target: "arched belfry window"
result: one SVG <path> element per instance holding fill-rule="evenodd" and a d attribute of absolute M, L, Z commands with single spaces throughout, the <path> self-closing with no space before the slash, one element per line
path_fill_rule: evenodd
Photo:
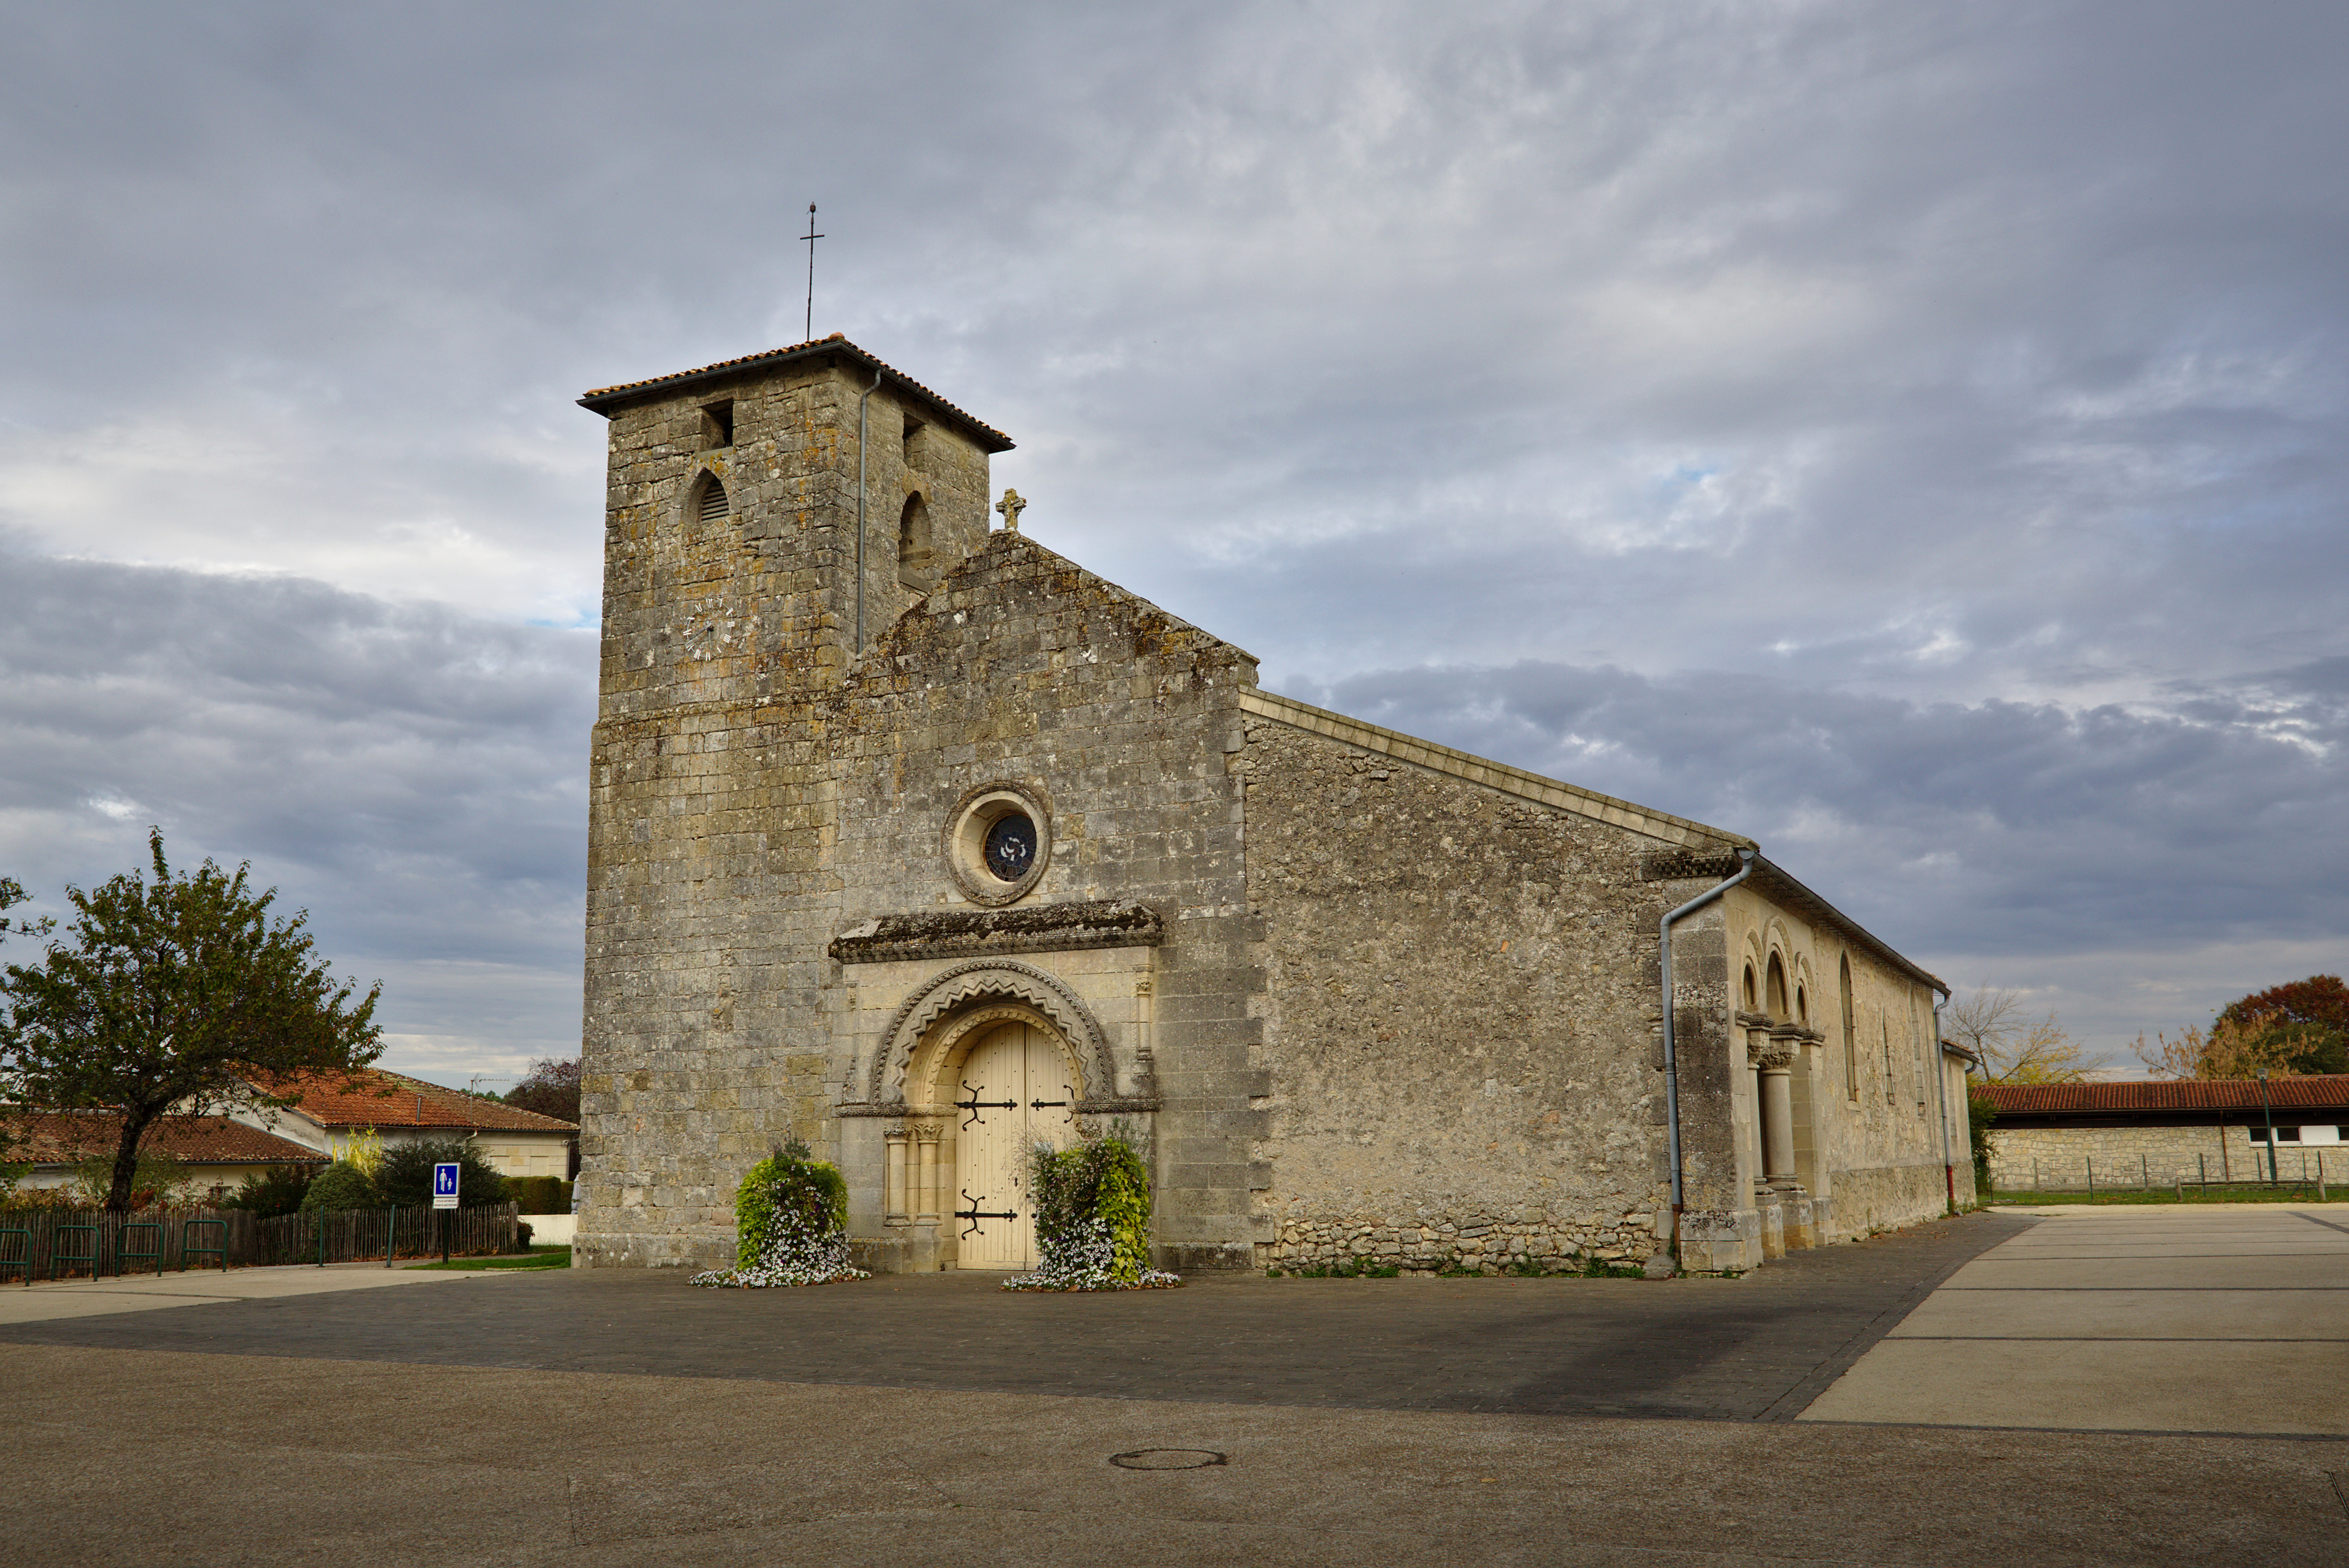
<path fill-rule="evenodd" d="M 705 473 L 692 511 L 698 521 L 707 524 L 722 521 L 730 516 L 730 504 L 723 486 L 715 475 Z"/>
<path fill-rule="evenodd" d="M 1848 1098 L 1856 1102 L 1859 1096 L 1856 1045 L 1856 1026 L 1852 975 L 1847 954 L 1840 960 L 1839 979 L 1843 1052 Z"/>
<path fill-rule="evenodd" d="M 924 496 L 917 491 L 908 496 L 901 511 L 898 532 L 898 573 L 901 586 L 926 593 L 932 585 L 933 553 L 930 520 Z"/>
<path fill-rule="evenodd" d="M 1774 1019 L 1782 1021 L 1788 1018 L 1787 997 L 1785 970 L 1778 955 L 1774 953 L 1769 957 L 1766 973 L 1767 1014 Z"/>

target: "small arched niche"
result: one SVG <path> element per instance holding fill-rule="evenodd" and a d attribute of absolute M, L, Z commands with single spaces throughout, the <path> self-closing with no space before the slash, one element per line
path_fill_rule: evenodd
<path fill-rule="evenodd" d="M 1848 1098 L 1856 1102 L 1859 1096 L 1856 1037 L 1855 1005 L 1851 965 L 1847 953 L 1841 959 L 1839 965 L 1839 985 L 1844 1061 Z"/>
<path fill-rule="evenodd" d="M 686 515 L 700 525 L 707 526 L 725 521 L 731 514 L 731 502 L 723 485 L 715 474 L 706 470 L 701 473 L 688 500 Z"/>
<path fill-rule="evenodd" d="M 924 496 L 917 490 L 907 497 L 901 511 L 898 527 L 898 579 L 901 586 L 917 592 L 927 592 L 936 583 L 930 516 Z"/>
<path fill-rule="evenodd" d="M 1768 960 L 1766 974 L 1766 1011 L 1773 1019 L 1783 1021 L 1789 1017 L 1786 976 L 1779 955 L 1773 952 Z"/>

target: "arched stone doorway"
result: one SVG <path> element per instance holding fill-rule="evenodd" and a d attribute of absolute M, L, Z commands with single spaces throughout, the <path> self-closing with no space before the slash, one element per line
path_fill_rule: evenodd
<path fill-rule="evenodd" d="M 1073 1116 L 1080 1096 L 1070 1055 L 1053 1032 L 1031 1020 L 1002 1022 L 977 1034 L 957 1073 L 956 1234 L 958 1267 L 981 1269 L 1025 1268 L 1035 1263 L 1035 1234 L 1028 1150 L 1040 1140 L 1062 1148 L 1075 1141 Z"/>
<path fill-rule="evenodd" d="M 997 997 L 976 1001 L 938 1018 L 909 1054 L 905 1081 L 905 1131 L 891 1133 L 892 1214 L 938 1217 L 943 1248 L 957 1268 L 1011 1270 L 1032 1266 L 1036 1260 L 1027 1151 L 1040 1140 L 1064 1147 L 1076 1141 L 1075 1114 L 1087 1091 L 1082 1061 L 1054 1020 L 1030 1003 Z"/>

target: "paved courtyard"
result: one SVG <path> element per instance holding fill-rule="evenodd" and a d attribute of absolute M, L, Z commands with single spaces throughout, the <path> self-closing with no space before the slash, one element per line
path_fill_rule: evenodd
<path fill-rule="evenodd" d="M 2349 1427 L 2338 1392 L 2349 1252 L 2342 1209 L 2166 1215 L 2100 1211 L 2041 1219 L 1984 1214 L 1798 1256 L 1738 1281 L 1203 1280 L 1182 1291 L 1092 1298 L 1005 1295 L 982 1277 L 945 1274 L 787 1293 L 693 1292 L 675 1277 L 599 1273 L 408 1276 L 430 1287 L 326 1289 L 336 1271 L 254 1271 L 235 1298 L 26 1319 L 32 1298 L 94 1288 L 38 1286 L 0 1316 L 0 1369 L 16 1439 L 0 1511 L 0 1563 L 405 1562 L 1098 1563 L 1105 1552 L 1161 1563 L 2324 1563 L 2349 1562 Z M 2207 1388 L 2199 1421 L 2177 1421 L 2174 1389 L 2217 1368 L 2251 1386 Z M 2132 1362 L 2186 1367 L 2177 1381 L 2111 1375 Z"/>

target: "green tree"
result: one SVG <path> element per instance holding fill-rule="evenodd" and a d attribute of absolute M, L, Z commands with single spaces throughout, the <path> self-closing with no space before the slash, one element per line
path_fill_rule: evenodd
<path fill-rule="evenodd" d="M 5 911 L 26 901 L 29 896 L 21 883 L 12 877 L 0 877 L 0 943 L 11 935 L 45 936 L 55 928 L 54 919 L 28 921 L 7 918 Z M 7 1161 L 6 1155 L 20 1140 L 5 1124 L 0 1124 L 0 1198 L 5 1198 L 31 1169 L 28 1165 Z M 4 1080 L 0 1080 L 0 1090 L 7 1088 Z"/>
<path fill-rule="evenodd" d="M 160 829 L 150 829 L 151 882 L 130 872 L 89 891 L 67 889 L 77 916 L 38 965 L 8 965 L 0 975 L 0 1068 L 26 1102 L 60 1108 L 104 1108 L 122 1117 L 106 1207 L 126 1210 L 135 1188 L 140 1143 L 158 1119 L 171 1111 L 201 1115 L 290 1104 L 249 1082 L 253 1071 L 279 1075 L 362 1068 L 380 1054 L 379 1027 L 372 1020 L 380 984 L 354 1004 L 352 983 L 336 983 L 305 930 L 306 912 L 278 921 L 268 914 L 276 892 L 252 892 L 243 864 L 232 876 L 207 859 L 194 873 L 176 874 L 168 866 Z"/>
<path fill-rule="evenodd" d="M 460 1200 L 467 1207 L 500 1202 L 505 1200 L 503 1178 L 465 1138 L 387 1144 L 374 1175 L 381 1203 L 404 1207 L 424 1206 L 432 1203 L 432 1168 L 436 1163 L 453 1162 L 460 1164 Z"/>
<path fill-rule="evenodd" d="M 1992 1125 L 1996 1119 L 1996 1107 L 1980 1087 L 1970 1087 L 1968 1099 L 1969 1127 L 1977 1198 L 1987 1200 L 1992 1192 Z"/>

